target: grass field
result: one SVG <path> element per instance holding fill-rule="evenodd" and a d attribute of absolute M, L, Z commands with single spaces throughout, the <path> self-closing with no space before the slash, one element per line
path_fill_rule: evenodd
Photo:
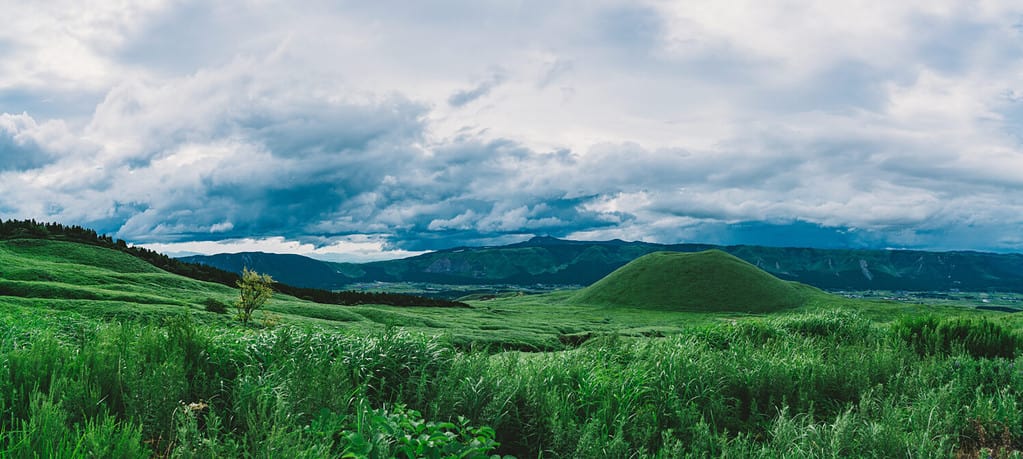
<path fill-rule="evenodd" d="M 1023 444 L 1023 357 L 1017 356 L 1021 323 L 1017 315 L 944 305 L 874 301 L 814 293 L 800 303 L 772 313 L 748 313 L 715 308 L 695 312 L 577 301 L 579 292 L 505 296 L 471 303 L 471 309 L 322 305 L 277 295 L 256 317 L 256 326 L 243 327 L 229 315 L 204 311 L 207 299 L 230 303 L 238 294 L 231 288 L 170 275 L 123 253 L 71 243 L 16 240 L 0 242 L 0 417 L 0 457 L 406 457 L 664 457 L 1018 457 Z"/>

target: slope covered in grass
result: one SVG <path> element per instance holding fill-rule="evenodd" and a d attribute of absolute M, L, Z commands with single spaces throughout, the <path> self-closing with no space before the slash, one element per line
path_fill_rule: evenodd
<path fill-rule="evenodd" d="M 107 300 L 146 304 L 184 305 L 205 296 L 228 297 L 233 295 L 233 290 L 224 286 L 198 281 L 167 273 L 133 256 L 110 249 L 70 242 L 27 239 L 0 241 L 0 295 L 28 298 Z"/>
<path fill-rule="evenodd" d="M 75 242 L 34 239 L 0 240 L 0 306 L 18 306 L 55 311 L 73 311 L 84 315 L 109 319 L 148 321 L 176 316 L 188 311 L 200 313 L 203 321 L 231 322 L 233 309 L 227 314 L 204 313 L 205 305 L 210 299 L 229 306 L 238 298 L 238 290 L 221 284 L 193 279 L 162 270 L 133 255 L 114 249 Z M 338 306 L 308 302 L 278 293 L 265 307 L 265 313 L 285 314 L 282 319 L 290 323 L 329 325 L 340 321 L 374 323 L 368 319 Z"/>
<path fill-rule="evenodd" d="M 629 307 L 677 311 L 768 312 L 803 305 L 815 293 L 811 287 L 781 280 L 732 255 L 716 250 L 695 253 L 657 252 L 640 257 L 579 292 L 573 299 L 578 302 L 593 305 Z"/>
<path fill-rule="evenodd" d="M 133 257 L 135 268 L 145 270 L 156 269 L 204 282 L 211 282 L 233 287 L 239 279 L 241 265 L 238 274 L 209 266 L 183 262 L 140 246 L 131 246 L 125 241 L 98 234 L 93 230 L 77 226 L 67 226 L 56 223 L 42 223 L 31 220 L 0 220 L 0 241 L 23 241 L 16 243 L 23 247 L 34 247 L 34 251 L 24 254 L 37 258 L 107 268 L 108 256 L 92 257 L 96 252 L 89 248 L 78 247 L 78 244 L 107 249 Z M 277 281 L 274 285 L 274 290 L 280 293 L 318 303 L 349 305 L 360 304 L 385 304 L 399 306 L 423 306 L 468 307 L 463 303 L 404 294 L 371 293 L 354 291 L 339 291 L 315 289 L 297 287 L 277 279 L 279 270 L 268 272 L 256 267 L 257 271 L 272 275 Z M 261 253 L 250 255 L 289 260 L 293 266 L 296 258 L 319 266 L 330 273 L 334 270 L 323 263 L 303 257 Z M 73 245 L 52 245 L 44 243 L 33 243 L 32 240 L 66 242 Z M 301 278 L 304 274 L 290 272 L 285 265 L 288 278 Z M 132 265 L 124 257 L 118 257 L 115 263 Z M 8 295 L 24 294 L 24 289 L 9 291 Z M 259 261 L 263 259 L 257 256 L 247 262 Z M 291 266 L 299 271 L 307 271 L 301 267 Z"/>

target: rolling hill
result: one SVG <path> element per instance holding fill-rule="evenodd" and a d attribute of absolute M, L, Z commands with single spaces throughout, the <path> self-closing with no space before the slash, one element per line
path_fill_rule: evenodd
<path fill-rule="evenodd" d="M 698 312 L 770 312 L 803 305 L 814 293 L 815 289 L 797 283 L 783 281 L 734 256 L 718 250 L 711 250 L 695 253 L 657 252 L 641 256 L 576 294 L 573 300 L 579 303 L 602 306 Z"/>
<path fill-rule="evenodd" d="M 135 255 L 117 249 L 78 242 L 32 238 L 0 240 L 0 303 L 49 309 L 73 311 L 86 315 L 122 319 L 150 319 L 177 315 L 186 310 L 202 311 L 211 299 L 226 305 L 232 304 L 238 295 L 237 289 L 218 283 L 192 278 L 166 271 Z M 461 306 L 465 304 L 405 295 L 343 292 L 339 293 L 302 289 L 282 284 L 274 284 L 278 292 L 266 307 L 268 311 L 285 314 L 297 322 L 320 323 L 374 321 L 358 313 L 359 309 L 340 305 L 373 305 L 442 307 Z M 366 314 L 384 318 L 385 323 L 393 320 L 388 312 L 370 311 Z M 215 320 L 229 320 L 226 315 Z"/>
<path fill-rule="evenodd" d="M 324 262 L 310 259 L 299 262 L 293 256 L 255 253 L 185 257 L 182 261 L 203 264 L 239 273 L 246 259 L 277 278 L 293 278 L 296 285 L 315 288 L 337 289 L 357 282 L 422 282 L 465 285 L 508 284 L 525 286 L 539 284 L 574 286 L 589 285 L 640 256 L 658 251 L 693 252 L 716 249 L 732 254 L 784 280 L 796 281 L 827 290 L 905 290 L 938 291 L 946 290 L 1023 292 L 1023 254 L 1002 254 L 975 252 L 934 252 L 903 250 L 851 250 L 749 246 L 717 246 L 702 244 L 679 244 L 669 245 L 615 240 L 594 242 L 564 240 L 546 237 L 538 237 L 516 244 L 488 247 L 462 247 L 438 251 L 403 259 L 360 264 Z"/>
<path fill-rule="evenodd" d="M 158 316 L 187 309 L 201 309 L 203 301 L 210 298 L 225 302 L 231 301 L 237 294 L 234 289 L 216 283 L 204 282 L 168 273 L 136 257 L 111 249 L 73 242 L 32 239 L 0 240 L 0 295 L 6 302 L 28 305 L 45 305 L 47 309 L 72 310 L 85 314 L 124 318 L 143 316 Z M 285 304 L 287 300 L 279 299 L 276 304 Z"/>

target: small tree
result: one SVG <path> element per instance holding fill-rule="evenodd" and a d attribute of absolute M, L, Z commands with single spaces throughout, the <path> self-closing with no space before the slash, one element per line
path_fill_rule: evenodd
<path fill-rule="evenodd" d="M 269 275 L 257 273 L 244 267 L 241 280 L 237 281 L 237 285 L 240 290 L 240 297 L 236 304 L 239 319 L 246 325 L 251 318 L 253 311 L 261 307 L 271 298 L 273 291 L 271 286 L 274 281 Z"/>

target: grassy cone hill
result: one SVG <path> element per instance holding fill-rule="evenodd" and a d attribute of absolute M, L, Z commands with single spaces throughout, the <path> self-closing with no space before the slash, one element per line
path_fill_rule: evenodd
<path fill-rule="evenodd" d="M 781 280 L 739 258 L 718 250 L 711 250 L 697 253 L 657 252 L 641 256 L 576 294 L 574 300 L 580 303 L 599 306 L 644 308 L 660 310 L 711 312 L 769 312 L 803 305 L 817 291 L 811 287 Z"/>

